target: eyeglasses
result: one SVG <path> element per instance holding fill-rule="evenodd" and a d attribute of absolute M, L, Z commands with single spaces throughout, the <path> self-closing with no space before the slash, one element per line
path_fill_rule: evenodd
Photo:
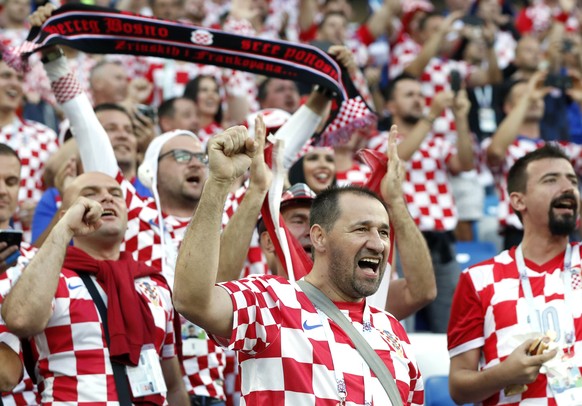
<path fill-rule="evenodd" d="M 194 156 L 201 164 L 206 165 L 208 164 L 208 155 L 202 152 L 196 153 L 185 150 L 179 149 L 175 149 L 167 152 L 159 156 L 158 162 L 168 155 L 172 155 L 175 161 L 180 164 L 185 164 L 190 163 Z"/>

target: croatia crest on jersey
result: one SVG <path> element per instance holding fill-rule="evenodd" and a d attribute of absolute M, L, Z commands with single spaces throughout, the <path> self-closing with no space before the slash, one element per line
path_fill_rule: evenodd
<path fill-rule="evenodd" d="M 382 337 L 400 356 L 404 356 L 402 346 L 399 338 L 387 330 L 384 330 L 380 332 L 380 333 Z"/>
<path fill-rule="evenodd" d="M 141 291 L 148 299 L 151 303 L 159 307 L 163 306 L 162 305 L 161 300 L 158 292 L 156 286 L 151 283 L 147 281 L 141 281 L 138 286 Z"/>

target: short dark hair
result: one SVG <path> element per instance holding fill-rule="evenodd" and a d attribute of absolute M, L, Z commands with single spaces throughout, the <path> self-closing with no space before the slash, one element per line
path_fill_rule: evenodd
<path fill-rule="evenodd" d="M 0 143 L 0 156 L 12 156 L 16 158 L 18 161 L 21 165 L 21 161 L 18 155 L 15 150 L 6 144 L 2 143 Z"/>
<path fill-rule="evenodd" d="M 522 193 L 526 192 L 526 188 L 528 179 L 527 174 L 527 169 L 530 163 L 544 159 L 564 159 L 570 162 L 570 158 L 565 153 L 557 144 L 547 143 L 545 145 L 525 155 L 517 160 L 510 169 L 507 178 L 507 191 L 508 195 L 514 192 L 518 192 Z M 521 216 L 519 212 L 516 213 L 521 221 Z"/>
<path fill-rule="evenodd" d="M 102 103 L 94 107 L 94 112 L 97 113 L 104 111 L 109 111 L 111 110 L 118 111 L 127 115 L 130 120 L 134 120 L 133 119 L 129 112 L 122 106 L 118 104 L 112 103 Z"/>
<path fill-rule="evenodd" d="M 191 100 L 191 99 L 183 97 L 173 97 L 163 101 L 159 106 L 157 111 L 158 115 L 158 118 L 167 117 L 173 117 L 175 113 L 175 102 L 180 99 L 182 99 Z"/>
<path fill-rule="evenodd" d="M 316 224 L 320 225 L 326 232 L 330 232 L 341 213 L 339 202 L 340 196 L 344 194 L 352 194 L 378 200 L 387 211 L 387 207 L 383 200 L 374 192 L 364 187 L 351 185 L 347 186 L 331 186 L 318 194 L 312 204 L 310 214 L 310 227 Z"/>
<path fill-rule="evenodd" d="M 197 105 L 197 97 L 199 92 L 200 84 L 202 80 L 207 78 L 212 80 L 219 86 L 217 79 L 211 75 L 200 75 L 195 78 L 189 81 L 186 85 L 184 90 L 183 97 L 187 98 L 194 101 Z M 223 118 L 222 103 L 219 103 L 217 113 L 215 114 L 214 121 L 221 125 Z"/>
<path fill-rule="evenodd" d="M 406 73 L 402 73 L 390 81 L 388 85 L 384 88 L 383 92 L 383 96 L 385 101 L 389 101 L 393 100 L 395 91 L 398 84 L 403 81 L 408 80 L 414 81 L 420 83 L 420 80 L 414 76 Z"/>
<path fill-rule="evenodd" d="M 103 59 L 95 64 L 91 69 L 89 75 L 89 84 L 92 81 L 97 71 L 101 69 L 103 67 L 107 65 L 114 65 L 122 67 L 122 66 L 121 62 L 117 60 L 113 60 Z"/>

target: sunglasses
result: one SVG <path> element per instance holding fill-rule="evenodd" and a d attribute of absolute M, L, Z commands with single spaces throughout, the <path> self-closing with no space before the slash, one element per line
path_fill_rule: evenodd
<path fill-rule="evenodd" d="M 201 152 L 196 153 L 185 150 L 179 149 L 175 149 L 167 152 L 159 156 L 158 162 L 168 155 L 172 155 L 175 161 L 180 164 L 185 164 L 190 163 L 194 156 L 201 164 L 206 165 L 208 164 L 208 154 Z"/>

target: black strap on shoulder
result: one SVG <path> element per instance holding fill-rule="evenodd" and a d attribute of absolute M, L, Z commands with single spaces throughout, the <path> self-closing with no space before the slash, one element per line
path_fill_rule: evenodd
<path fill-rule="evenodd" d="M 23 356 L 24 366 L 30 378 L 34 384 L 37 384 L 37 380 L 35 370 L 36 365 L 36 361 L 34 358 L 31 344 L 28 338 L 21 338 L 20 340 L 21 348 Z"/>
<path fill-rule="evenodd" d="M 94 302 L 101 317 L 103 327 L 106 341 L 109 348 L 110 342 L 107 314 L 107 309 L 102 297 L 98 291 L 94 283 L 89 274 L 82 272 L 77 272 L 77 273 L 87 288 Z M 125 366 L 112 360 L 111 361 L 113 373 L 118 395 L 118 399 L 121 406 L 132 406 L 129 386 L 126 374 Z"/>

